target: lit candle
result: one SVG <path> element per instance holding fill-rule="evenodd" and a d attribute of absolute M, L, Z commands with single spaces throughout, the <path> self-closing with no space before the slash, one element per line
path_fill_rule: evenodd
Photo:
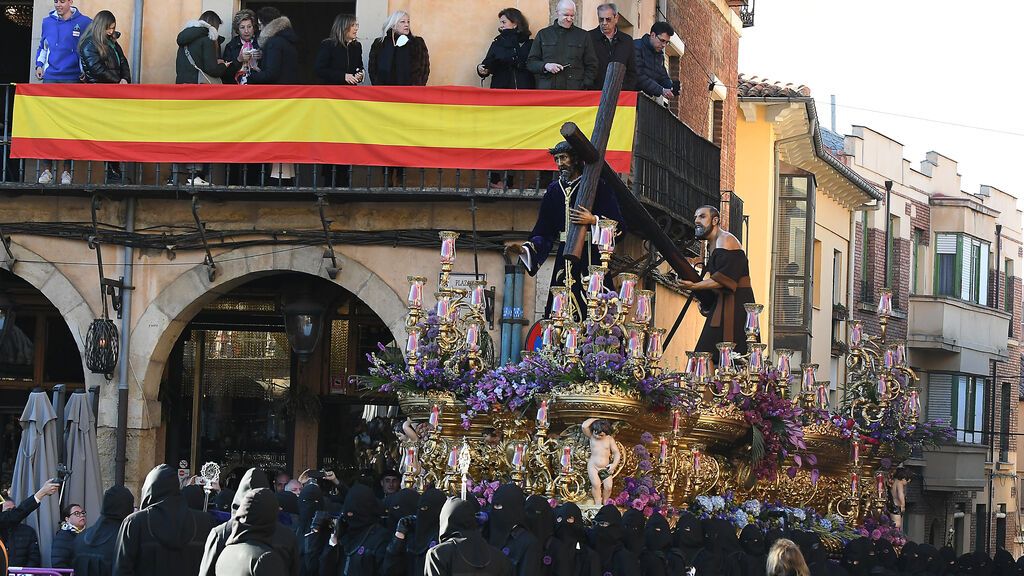
<path fill-rule="evenodd" d="M 698 447 L 694 447 L 692 451 L 693 459 L 693 468 L 694 472 L 699 472 L 701 467 L 701 449 Z"/>
<path fill-rule="evenodd" d="M 602 253 L 610 253 L 614 251 L 617 222 L 607 218 L 601 218 L 598 223 L 597 245 Z"/>
<path fill-rule="evenodd" d="M 568 295 L 566 287 L 559 286 L 551 288 L 552 300 L 551 313 L 552 319 L 564 319 L 567 315 L 567 309 Z"/>
<path fill-rule="evenodd" d="M 457 232 L 447 231 L 443 231 L 438 234 L 441 239 L 441 264 L 453 264 L 456 257 L 456 253 L 455 242 L 459 235 Z"/>
<path fill-rule="evenodd" d="M 546 428 L 548 423 L 548 405 L 547 400 L 541 400 L 537 413 L 536 417 L 537 423 L 539 428 Z"/>
<path fill-rule="evenodd" d="M 913 420 L 917 419 L 920 413 L 920 408 L 921 408 L 918 390 L 911 388 L 907 402 L 908 410 L 908 417 Z"/>
<path fill-rule="evenodd" d="M 877 394 L 878 400 L 882 401 L 887 399 L 889 389 L 888 378 L 884 375 L 880 375 L 877 380 Z"/>
<path fill-rule="evenodd" d="M 854 498 L 858 498 L 859 494 L 859 481 L 857 473 L 853 472 L 851 475 L 851 481 L 850 485 L 851 489 L 851 496 Z"/>
<path fill-rule="evenodd" d="M 604 279 L 607 269 L 601 266 L 589 266 L 590 275 L 588 285 L 588 292 L 590 296 L 595 297 L 601 294 L 604 288 Z"/>
<path fill-rule="evenodd" d="M 802 393 L 809 394 L 815 392 L 816 385 L 815 378 L 815 372 L 818 367 L 818 364 L 804 364 L 802 367 L 802 373 L 803 373 L 801 387 Z"/>
<path fill-rule="evenodd" d="M 471 352 L 479 352 L 479 344 L 480 324 L 475 322 L 474 322 L 467 325 L 466 334 L 466 342 L 467 350 Z"/>
<path fill-rule="evenodd" d="M 514 445 L 514 450 L 512 462 L 512 466 L 517 470 L 521 470 L 523 460 L 525 447 L 523 443 L 518 443 Z"/>
<path fill-rule="evenodd" d="M 408 276 L 408 280 L 410 283 L 410 288 L 408 298 L 408 306 L 414 309 L 418 309 L 422 308 L 423 296 L 423 288 L 427 278 L 420 276 Z"/>
<path fill-rule="evenodd" d="M 889 369 L 893 368 L 896 364 L 895 359 L 895 349 L 892 347 L 885 349 L 883 356 L 883 364 L 884 368 Z"/>
<path fill-rule="evenodd" d="M 572 468 L 571 464 L 572 458 L 572 446 L 564 446 L 561 454 L 560 461 L 560 465 L 562 469 L 563 473 L 567 474 L 571 472 Z"/>
<path fill-rule="evenodd" d="M 672 426 L 673 434 L 678 434 L 680 429 L 681 414 L 679 408 L 672 409 Z"/>
<path fill-rule="evenodd" d="M 861 345 L 863 336 L 863 326 L 862 321 L 852 320 L 849 322 L 850 336 L 849 338 L 851 347 L 856 347 Z"/>
<path fill-rule="evenodd" d="M 732 354 L 734 346 L 733 342 L 721 342 L 716 345 L 719 351 L 719 356 L 718 367 L 719 371 L 728 371 L 732 369 L 733 365 Z"/>
<path fill-rule="evenodd" d="M 852 443 L 853 455 L 853 462 L 855 466 L 859 466 L 860 452 L 860 441 L 855 437 Z"/>
<path fill-rule="evenodd" d="M 640 290 L 636 292 L 636 303 L 634 313 L 634 318 L 637 323 L 642 324 L 646 324 L 650 321 L 652 312 L 651 307 L 653 292 L 649 290 Z"/>
<path fill-rule="evenodd" d="M 877 310 L 878 316 L 890 316 L 893 311 L 892 297 L 893 295 L 892 290 L 888 288 L 882 288 L 880 291 L 879 301 Z"/>
<path fill-rule="evenodd" d="M 634 323 L 627 326 L 628 333 L 627 342 L 627 352 L 630 359 L 640 359 L 643 355 L 643 334 Z"/>
<path fill-rule="evenodd" d="M 879 471 L 875 475 L 875 480 L 877 495 L 878 499 L 885 499 L 885 482 L 883 473 Z"/>
<path fill-rule="evenodd" d="M 763 305 L 754 303 L 743 304 L 746 312 L 745 333 L 747 337 L 760 336 L 759 316 L 763 309 Z"/>
<path fill-rule="evenodd" d="M 450 470 L 456 470 L 458 466 L 458 455 L 459 449 L 457 446 L 453 446 L 450 451 L 449 457 L 448 458 L 447 465 Z"/>
<path fill-rule="evenodd" d="M 749 345 L 750 351 L 750 355 L 748 361 L 748 373 L 751 375 L 756 375 L 761 374 L 764 370 L 764 352 L 768 345 L 761 343 L 753 343 Z"/>
<path fill-rule="evenodd" d="M 408 339 L 406 345 L 406 352 L 409 357 L 415 357 L 418 350 L 421 330 L 418 328 L 411 328 L 408 333 Z"/>
<path fill-rule="evenodd" d="M 699 352 L 697 355 L 697 366 L 695 372 L 695 380 L 699 383 L 705 383 L 709 376 L 709 372 L 711 356 L 709 352 Z"/>
<path fill-rule="evenodd" d="M 787 383 L 791 374 L 791 362 L 792 350 L 779 348 L 781 349 L 775 349 L 778 357 L 777 362 L 777 371 L 779 375 L 779 379 Z"/>
<path fill-rule="evenodd" d="M 428 422 L 431 429 L 436 430 L 439 424 L 439 419 L 441 410 L 438 404 L 433 404 L 431 410 Z"/>
<path fill-rule="evenodd" d="M 624 273 L 619 275 L 622 281 L 619 293 L 619 297 L 621 305 L 626 306 L 632 306 L 635 295 L 635 289 L 638 279 L 637 275 L 630 273 Z"/>
<path fill-rule="evenodd" d="M 567 354 L 573 356 L 577 355 L 579 335 L 579 327 L 574 324 L 570 324 L 563 329 L 564 333 L 564 349 Z"/>
<path fill-rule="evenodd" d="M 687 351 L 686 353 L 687 359 L 685 373 L 688 376 L 693 377 L 695 372 L 697 361 L 695 352 Z"/>
<path fill-rule="evenodd" d="M 482 309 L 485 304 L 485 293 L 486 281 L 479 280 L 479 281 L 474 280 L 468 283 L 471 289 L 470 296 L 470 305 L 475 308 Z"/>
<path fill-rule="evenodd" d="M 661 359 L 662 355 L 662 347 L 663 337 L 666 330 L 663 328 L 654 328 L 649 331 L 647 345 L 647 358 L 654 363 Z"/>
<path fill-rule="evenodd" d="M 819 409 L 823 410 L 827 410 L 829 407 L 829 402 L 827 389 L 823 381 L 817 385 L 816 404 Z"/>
<path fill-rule="evenodd" d="M 659 438 L 660 449 L 660 453 L 659 460 L 662 465 L 666 464 L 668 459 L 668 447 L 667 440 L 663 437 Z"/>
<path fill-rule="evenodd" d="M 450 296 L 446 293 L 438 292 L 440 293 L 435 293 L 435 298 L 437 299 L 435 312 L 438 320 L 441 323 L 446 323 L 449 321 L 451 313 L 450 300 Z"/>
<path fill-rule="evenodd" d="M 417 471 L 417 450 L 415 446 L 408 446 L 405 451 L 402 463 L 402 473 L 413 474 Z"/>
<path fill-rule="evenodd" d="M 541 320 L 542 330 L 542 346 L 545 350 L 549 350 L 554 346 L 556 338 L 555 337 L 555 328 L 553 323 L 549 320 Z"/>

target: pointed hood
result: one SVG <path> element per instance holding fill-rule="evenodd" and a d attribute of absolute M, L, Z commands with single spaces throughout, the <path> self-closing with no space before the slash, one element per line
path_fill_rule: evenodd
<path fill-rule="evenodd" d="M 624 543 L 627 549 L 637 555 L 641 553 L 644 547 L 645 534 L 644 536 L 645 518 L 642 511 L 631 508 L 622 515 L 623 539 Z"/>
<path fill-rule="evenodd" d="M 440 517 L 441 511 L 446 501 L 446 496 L 442 491 L 436 488 L 428 488 L 419 498 L 416 514 L 416 527 L 414 534 L 412 551 L 417 554 L 423 554 L 431 547 L 440 541 Z"/>
<path fill-rule="evenodd" d="M 664 552 L 672 545 L 672 534 L 667 520 L 660 513 L 656 513 L 647 519 L 644 531 L 644 543 L 647 551 L 656 553 L 660 552 Z"/>
<path fill-rule="evenodd" d="M 240 481 L 231 503 L 231 509 L 232 515 L 238 509 L 246 495 L 247 492 L 253 489 L 266 488 L 270 488 L 270 484 L 264 472 L 255 468 L 249 468 L 243 475 Z"/>
<path fill-rule="evenodd" d="M 525 506 L 525 526 L 537 539 L 543 549 L 548 541 L 554 535 L 554 513 L 550 505 L 545 497 L 540 495 L 532 495 L 526 499 Z"/>
<path fill-rule="evenodd" d="M 277 517 L 279 509 L 274 492 L 267 488 L 255 488 L 246 492 L 231 522 L 230 535 L 226 543 L 228 545 L 238 543 L 253 542 L 273 547 L 273 538 L 277 525 Z"/>
<path fill-rule="evenodd" d="M 493 547 L 488 545 L 481 534 L 476 516 L 479 508 L 474 500 L 467 501 L 457 498 L 451 498 L 443 505 L 440 516 L 440 531 L 442 543 L 449 542 L 455 545 L 457 554 L 467 564 L 477 570 L 473 573 L 486 573 L 485 569 L 493 562 L 493 555 L 499 554 Z"/>
<path fill-rule="evenodd" d="M 609 504 L 602 507 L 594 517 L 591 532 L 590 542 L 592 547 L 599 555 L 603 569 L 607 571 L 611 569 L 612 561 L 615 553 L 623 544 L 622 515 L 614 505 Z"/>
<path fill-rule="evenodd" d="M 491 510 L 489 516 L 489 532 L 488 541 L 494 546 L 500 549 L 504 547 L 514 527 L 525 525 L 525 499 L 522 489 L 514 484 L 504 484 L 497 489 L 492 497 Z"/>

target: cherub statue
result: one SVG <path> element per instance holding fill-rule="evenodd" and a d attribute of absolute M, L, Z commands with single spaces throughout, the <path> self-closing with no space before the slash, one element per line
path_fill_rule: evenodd
<path fill-rule="evenodd" d="M 608 499 L 612 497 L 612 480 L 621 460 L 621 455 L 612 432 L 612 425 L 607 419 L 589 418 L 581 426 L 584 435 L 589 439 L 590 447 L 590 455 L 587 466 L 594 504 L 601 505 Z"/>

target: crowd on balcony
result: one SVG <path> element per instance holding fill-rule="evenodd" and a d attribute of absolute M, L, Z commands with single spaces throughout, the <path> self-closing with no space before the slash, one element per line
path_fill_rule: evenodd
<path fill-rule="evenodd" d="M 599 26 L 588 32 L 575 25 L 578 9 L 572 0 L 558 1 L 555 22 L 532 35 L 528 21 L 521 11 L 511 6 L 498 12 L 498 33 L 475 70 L 482 80 L 488 78 L 493 89 L 601 90 L 609 62 L 620 62 L 627 67 L 622 89 L 642 91 L 653 97 L 671 97 L 678 92 L 678 84 L 668 76 L 663 53 L 675 32 L 667 22 L 655 22 L 648 33 L 637 40 L 618 30 L 619 10 L 612 2 L 597 6 Z M 231 40 L 218 35 L 224 20 L 215 11 L 207 11 L 185 23 L 177 37 L 176 84 L 267 84 L 286 85 L 299 83 L 299 37 L 287 15 L 270 5 L 256 11 L 243 9 L 231 16 Z M 329 37 L 322 40 L 312 61 L 314 77 L 324 85 L 426 86 L 431 71 L 427 39 L 413 33 L 410 13 L 396 10 L 389 16 L 370 46 L 365 71 L 357 17 L 347 13 L 335 16 Z M 133 80 L 127 59 L 119 43 L 116 16 L 106 9 L 89 18 L 73 5 L 74 0 L 54 0 L 55 9 L 45 17 L 35 63 L 35 77 L 44 83 L 129 83 Z M 43 160 L 38 177 L 39 184 L 71 184 L 72 172 L 68 161 L 58 180 L 54 160 Z M 189 185 L 209 185 L 207 168 L 202 165 L 176 165 L 172 170 L 176 175 L 185 174 Z M 123 182 L 120 163 L 106 163 L 107 182 Z M 278 173 L 272 177 L 289 178 L 288 174 Z"/>

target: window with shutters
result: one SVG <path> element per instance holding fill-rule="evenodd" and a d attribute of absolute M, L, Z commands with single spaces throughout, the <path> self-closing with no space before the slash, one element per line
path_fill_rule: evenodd
<path fill-rule="evenodd" d="M 911 256 L 911 266 L 910 289 L 910 294 L 917 294 L 919 289 L 918 279 L 921 256 L 920 251 L 922 247 L 922 237 L 923 231 L 918 228 L 913 229 Z"/>
<path fill-rule="evenodd" d="M 774 281 L 773 308 L 774 325 L 773 338 L 776 346 L 807 353 L 810 347 L 811 305 L 814 301 L 813 282 L 812 276 L 815 271 L 813 256 L 814 196 L 814 181 L 812 175 L 786 175 L 779 176 L 777 207 L 773 252 L 775 276 Z"/>
<path fill-rule="evenodd" d="M 937 233 L 935 243 L 936 247 L 934 291 L 935 295 L 952 297 L 983 305 L 988 304 L 989 256 L 989 244 L 967 235 L 954 233 Z"/>
<path fill-rule="evenodd" d="M 1011 403 L 1011 383 L 1004 382 L 1001 386 L 1000 395 L 1000 421 L 999 448 L 999 462 L 1008 462 L 1009 443 L 1010 435 L 1011 411 L 1013 407 Z"/>
<path fill-rule="evenodd" d="M 972 443 L 983 443 L 984 401 L 986 378 L 962 374 L 933 373 L 929 375 L 927 405 L 927 415 L 929 420 L 940 420 L 951 422 L 956 434 L 956 439 L 961 442 Z"/>

